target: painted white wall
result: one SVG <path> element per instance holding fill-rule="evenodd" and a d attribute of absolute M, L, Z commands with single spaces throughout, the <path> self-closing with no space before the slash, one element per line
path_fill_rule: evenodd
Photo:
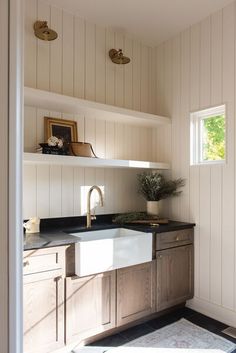
<path fill-rule="evenodd" d="M 0 67 L 0 137 L 1 143 L 0 158 L 1 162 L 0 177 L 0 272 L 0 347 L 0 352 L 9 353 L 19 353 L 23 352 L 22 289 L 22 245 L 23 241 L 22 232 L 22 216 L 21 212 L 22 206 L 22 121 L 22 77 L 23 25 L 22 6 L 19 0 L 2 0 L 0 3 Z"/>
<path fill-rule="evenodd" d="M 8 298 L 9 294 L 8 281 L 9 272 L 8 263 L 9 257 L 8 244 L 9 240 L 7 235 L 8 231 L 8 173 L 8 95 L 8 31 L 3 29 L 8 28 L 8 1 L 1 1 L 0 6 L 0 44 L 2 49 L 0 52 L 0 74 L 1 78 L 0 83 L 0 111 L 1 119 L 0 138 L 2 142 L 2 146 L 0 154 L 1 163 L 2 167 L 0 171 L 0 205 L 1 209 L 0 216 L 0 269 L 1 267 L 0 276 L 1 285 L 0 290 L 0 313 L 1 317 L 0 338 L 0 352 L 9 352 L 9 319 Z"/>
<path fill-rule="evenodd" d="M 156 50 L 156 113 L 170 115 L 172 119 L 172 177 L 184 177 L 188 181 L 181 197 L 172 200 L 169 204 L 170 216 L 176 219 L 196 222 L 195 233 L 195 299 L 188 305 L 210 316 L 227 323 L 236 326 L 236 243 L 235 216 L 236 212 L 235 163 L 236 130 L 235 117 L 235 72 L 235 54 L 236 2 L 233 3 L 183 32 L 174 38 L 159 46 Z M 189 134 L 190 112 L 223 103 L 227 104 L 227 161 L 226 165 L 190 166 L 189 149 Z M 159 129 L 159 140 L 164 151 L 169 149 L 169 141 L 162 138 L 163 134 Z"/>
<path fill-rule="evenodd" d="M 155 78 L 153 74 L 153 49 L 123 35 L 87 22 L 73 14 L 51 6 L 40 0 L 25 0 L 25 86 L 47 90 L 86 99 L 147 112 L 154 112 L 154 90 Z M 79 215 L 84 214 L 85 194 L 83 187 L 95 184 L 104 186 L 105 192 L 105 208 L 97 209 L 97 213 L 120 212 L 144 209 L 146 203 L 137 195 L 134 181 L 136 177 L 135 171 L 68 168 L 30 165 L 24 167 L 24 219 L 36 215 L 42 218 Z M 157 160 L 152 148 L 156 146 L 155 135 L 155 129 L 131 126 L 126 124 L 97 120 L 91 115 L 72 115 L 43 110 L 36 107 L 25 107 L 24 151 L 33 152 L 38 143 L 44 141 L 44 133 L 43 116 L 50 116 L 75 120 L 78 124 L 78 131 L 79 141 L 91 142 L 98 157 L 141 160 Z M 58 39 L 52 42 L 46 42 L 36 39 L 33 30 L 33 23 L 38 19 L 48 21 L 49 26 L 58 32 Z M 124 49 L 125 55 L 131 56 L 131 63 L 127 65 L 114 65 L 107 54 L 112 47 Z"/>

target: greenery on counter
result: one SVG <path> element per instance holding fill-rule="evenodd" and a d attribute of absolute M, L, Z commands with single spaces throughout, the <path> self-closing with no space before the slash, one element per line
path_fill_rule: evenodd
<path fill-rule="evenodd" d="M 166 180 L 162 174 L 149 172 L 144 172 L 137 175 L 138 181 L 138 192 L 148 201 L 158 201 L 173 196 L 178 196 L 182 191 L 177 190 L 181 187 L 185 186 L 185 180 L 181 178 L 174 180 Z"/>
<path fill-rule="evenodd" d="M 127 213 L 121 214 L 117 216 L 113 219 L 113 222 L 121 224 L 129 223 L 131 222 L 143 220 L 153 219 L 153 216 L 148 215 L 146 212 L 129 212 L 131 213 Z"/>

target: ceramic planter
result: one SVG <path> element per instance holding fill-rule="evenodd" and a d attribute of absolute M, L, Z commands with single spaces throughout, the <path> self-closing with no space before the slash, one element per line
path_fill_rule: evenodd
<path fill-rule="evenodd" d="M 149 215 L 158 216 L 159 212 L 159 201 L 147 201 L 147 214 Z"/>

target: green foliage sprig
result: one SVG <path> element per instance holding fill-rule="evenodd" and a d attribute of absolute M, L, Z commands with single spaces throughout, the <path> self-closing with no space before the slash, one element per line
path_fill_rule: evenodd
<path fill-rule="evenodd" d="M 166 180 L 163 175 L 157 173 L 145 172 L 137 175 L 138 180 L 138 190 L 141 195 L 148 201 L 158 201 L 173 196 L 178 196 L 182 191 L 177 190 L 185 185 L 185 180 L 181 178 L 174 180 Z"/>

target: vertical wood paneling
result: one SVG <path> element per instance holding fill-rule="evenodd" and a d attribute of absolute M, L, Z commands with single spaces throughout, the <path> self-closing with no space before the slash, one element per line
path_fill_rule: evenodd
<path fill-rule="evenodd" d="M 210 279 L 210 253 L 211 231 L 211 226 L 210 222 L 211 218 L 210 199 L 211 199 L 210 188 L 211 166 L 200 166 L 200 196 L 200 238 L 199 240 L 200 244 L 200 253 L 199 262 L 200 274 L 199 293 L 200 297 L 206 300 L 209 300 L 210 294 L 210 289 L 209 285 Z M 211 78 L 210 74 L 211 56 L 211 19 L 209 17 L 201 23 L 200 28 L 200 109 L 210 106 L 211 100 Z"/>
<path fill-rule="evenodd" d="M 158 48 L 156 58 L 157 62 L 156 79 L 156 84 L 158 95 L 157 93 L 156 102 L 156 109 L 157 113 L 161 115 L 163 113 L 164 109 L 164 85 L 165 87 L 164 80 L 164 72 L 163 67 L 165 67 L 164 57 L 165 51 L 164 52 L 165 47 L 163 42 Z M 171 47 L 173 43 L 173 41 L 172 40 L 171 43 Z"/>
<path fill-rule="evenodd" d="M 112 63 L 108 54 L 110 49 L 113 49 L 115 46 L 115 36 L 113 31 L 106 29 L 106 57 L 105 55 L 106 63 L 106 103 L 112 105 L 116 104 L 115 103 L 115 65 Z"/>
<path fill-rule="evenodd" d="M 96 75 L 95 79 L 96 101 L 103 103 L 105 103 L 105 85 L 106 77 L 105 72 L 106 68 L 105 61 L 106 50 L 105 33 L 105 29 L 100 27 L 96 27 L 96 60 L 95 75 Z"/>
<path fill-rule="evenodd" d="M 45 218 L 48 217 L 50 208 L 50 204 L 49 200 L 50 194 L 49 184 L 50 178 L 50 167 L 48 166 L 43 166 L 39 165 L 41 166 L 37 166 L 37 177 L 36 175 L 37 181 L 37 193 L 36 197 L 37 203 L 37 216 L 41 218 Z"/>
<path fill-rule="evenodd" d="M 125 71 L 124 65 L 115 65 L 115 105 L 122 107 L 124 106 L 124 69 Z M 115 33 L 115 48 L 124 48 L 124 37 L 123 35 L 119 33 Z"/>
<path fill-rule="evenodd" d="M 222 104 L 222 9 L 211 16 L 211 104 L 213 105 Z"/>
<path fill-rule="evenodd" d="M 173 62 L 173 79 L 172 83 L 173 95 L 172 93 L 173 100 L 172 104 L 173 104 L 172 126 L 173 136 L 172 164 L 172 178 L 178 178 L 181 174 L 180 169 L 181 161 L 180 163 L 181 156 L 180 143 L 181 143 L 180 139 L 181 137 L 180 133 L 181 129 L 180 125 L 181 105 L 181 94 L 180 96 L 181 88 L 181 36 L 177 36 L 173 41 L 173 47 L 172 52 L 175 59 Z M 176 220 L 180 218 L 180 198 L 174 198 L 172 204 L 172 213 Z M 162 77 L 160 82 L 162 82 Z"/>
<path fill-rule="evenodd" d="M 50 84 L 49 86 L 50 57 L 50 42 L 37 39 L 37 88 L 45 90 L 49 90 Z M 44 3 L 45 2 L 38 1 L 37 16 L 38 20 L 42 20 L 42 19 L 48 22 L 48 23 L 50 27 L 50 6 Z"/>
<path fill-rule="evenodd" d="M 62 167 L 62 181 L 61 185 L 62 201 L 61 203 L 62 207 L 62 215 L 66 217 L 67 216 L 72 216 L 74 213 L 74 195 L 73 180 L 74 182 L 73 175 L 73 167 L 63 166 Z"/>
<path fill-rule="evenodd" d="M 63 37 L 62 30 L 63 26 L 62 15 L 62 10 L 54 7 L 51 7 L 51 28 L 53 28 L 58 34 L 58 38 L 50 43 L 50 80 L 49 84 L 50 88 L 50 91 L 58 93 L 62 93 L 62 51 Z"/>
<path fill-rule="evenodd" d="M 211 231 L 210 254 L 210 301 L 218 305 L 221 305 L 221 274 L 222 258 L 221 254 L 222 238 L 221 240 L 222 232 L 222 188 L 222 166 L 215 165 L 211 167 L 211 178 L 210 182 L 211 194 Z M 211 16 L 211 105 L 222 104 L 222 9 Z"/>
<path fill-rule="evenodd" d="M 112 213 L 116 212 L 116 210 L 115 205 L 116 201 L 114 197 L 114 188 L 116 187 L 114 183 L 114 178 L 115 170 L 113 169 L 106 169 L 105 172 L 105 184 L 104 197 L 104 201 L 105 213 Z"/>
<path fill-rule="evenodd" d="M 125 79 L 124 86 L 124 106 L 129 109 L 132 109 L 133 105 L 133 88 L 132 84 L 133 76 L 133 53 L 132 40 L 129 38 L 125 38 L 124 41 L 124 49 L 125 55 L 131 58 L 131 62 L 124 67 L 124 81 Z"/>
<path fill-rule="evenodd" d="M 23 196 L 23 211 L 24 219 L 36 216 L 37 214 L 37 183 L 37 173 L 36 166 L 24 166 L 23 188 L 24 191 Z"/>
<path fill-rule="evenodd" d="M 25 85 L 49 90 L 69 95 L 127 107 L 132 109 L 150 111 L 151 89 L 155 82 L 152 74 L 153 58 L 151 54 L 154 50 L 145 46 L 139 42 L 111 30 L 96 26 L 70 13 L 58 8 L 50 6 L 42 0 L 30 0 L 25 8 L 26 16 L 25 37 L 26 41 L 25 54 Z M 99 182 L 105 186 L 105 192 L 106 204 L 104 209 L 97 209 L 98 212 L 116 212 L 120 210 L 142 209 L 144 203 L 136 194 L 136 189 L 133 184 L 136 174 L 135 170 L 129 173 L 110 170 L 85 170 L 81 168 L 64 168 L 56 166 L 38 168 L 33 166 L 25 170 L 26 178 L 32 178 L 32 185 L 28 188 L 24 185 L 25 203 L 27 203 L 24 214 L 26 218 L 34 215 L 38 212 L 43 217 L 58 217 L 70 215 L 78 215 L 86 213 L 86 186 Z M 44 116 L 49 116 L 67 119 L 76 120 L 78 124 L 78 140 L 91 142 L 96 152 L 99 157 L 113 158 L 141 159 L 148 160 L 152 159 L 151 140 L 151 129 L 137 127 L 94 119 L 93 115 L 73 115 L 49 111 L 36 107 L 25 107 L 25 150 L 33 153 L 38 143 L 44 141 Z M 35 38 L 32 26 L 38 16 L 47 19 L 50 26 L 58 32 L 58 39 L 52 42 L 44 42 Z M 108 53 L 111 48 L 122 48 L 125 54 L 131 58 L 131 64 L 119 66 L 111 62 Z M 152 94 L 153 105 L 155 98 Z"/>
<path fill-rule="evenodd" d="M 63 42 L 62 65 L 62 92 L 63 94 L 73 96 L 74 84 L 74 69 L 73 52 L 74 40 L 73 35 L 74 37 L 74 29 L 73 31 L 74 20 L 73 15 L 69 13 L 63 12 Z"/>
<path fill-rule="evenodd" d="M 133 43 L 133 109 L 139 111 L 141 108 L 140 102 L 141 82 L 141 75 L 140 71 L 141 57 L 141 46 L 139 42 L 135 41 Z"/>
<path fill-rule="evenodd" d="M 89 100 L 95 100 L 95 60 L 96 56 L 95 51 L 95 25 L 90 23 L 86 23 L 85 28 L 85 98 Z"/>
<path fill-rule="evenodd" d="M 186 131 L 189 131 L 190 122 L 189 119 L 189 113 L 190 109 L 189 105 L 190 99 L 190 30 L 186 30 L 186 31 L 182 33 L 181 40 L 181 71 L 182 75 L 181 84 L 181 122 L 180 120 L 181 128 L 180 133 L 181 155 L 180 165 L 181 169 L 181 175 L 185 180 L 185 186 L 182 191 L 183 191 L 180 200 L 180 220 L 189 220 L 189 162 L 190 158 L 189 143 L 189 134 L 186 134 Z"/>
<path fill-rule="evenodd" d="M 105 131 L 105 144 L 106 148 L 105 157 L 108 158 L 113 158 L 113 157 L 115 154 L 115 125 L 113 122 L 107 121 L 106 120 Z"/>
<path fill-rule="evenodd" d="M 210 99 L 211 93 L 210 89 L 211 85 L 210 75 L 211 71 L 211 35 L 211 20 L 209 16 L 208 18 L 201 23 L 200 36 L 200 106 L 201 108 L 208 107 L 210 104 Z"/>
<path fill-rule="evenodd" d="M 82 199 L 84 195 L 83 191 L 83 187 L 85 184 L 84 172 L 84 168 L 74 168 L 74 193 L 73 191 L 74 199 L 74 214 L 75 216 L 80 215 L 82 215 L 82 205 L 83 199 Z"/>
<path fill-rule="evenodd" d="M 194 258 L 194 281 L 195 295 L 199 298 L 199 293 L 200 273 L 199 269 L 200 245 L 200 209 L 199 194 L 200 196 L 199 187 L 200 183 L 199 182 L 199 166 L 194 166 L 190 168 L 190 220 L 196 223 L 194 234 L 195 255 Z M 200 109 L 200 25 L 196 25 L 190 28 L 190 96 L 190 110 L 193 111 Z"/>
<path fill-rule="evenodd" d="M 25 74 L 25 81 L 29 87 L 36 88 L 36 79 L 37 75 L 36 72 L 37 66 L 36 68 L 37 58 L 37 41 L 33 29 L 33 25 L 37 16 L 37 4 L 36 0 L 25 0 L 25 19 L 24 17 L 25 25 L 25 34 L 24 38 L 25 56 L 25 60 L 24 62 L 25 66 L 24 70 Z"/>
<path fill-rule="evenodd" d="M 94 147 L 95 147 L 96 152 L 97 156 L 101 158 L 105 158 L 106 152 L 105 136 L 106 130 L 105 121 L 96 120 L 95 125 L 95 137 L 96 143 Z"/>
<path fill-rule="evenodd" d="M 74 20 L 74 95 L 75 97 L 84 98 L 85 96 L 85 54 L 84 56 L 85 50 L 85 24 L 84 20 L 76 17 Z"/>
<path fill-rule="evenodd" d="M 222 84 L 223 90 L 223 100 L 227 105 L 227 163 L 223 169 L 223 181 L 222 216 L 222 305 L 233 310 L 234 306 L 234 285 L 235 281 L 234 264 L 235 229 L 234 220 L 234 206 L 235 202 L 234 197 L 234 185 L 235 181 L 234 170 L 235 157 L 234 136 L 234 101 L 235 97 L 234 86 L 235 73 L 234 69 L 235 61 L 234 63 L 235 33 L 235 4 L 233 3 L 223 10 L 223 80 Z"/>
<path fill-rule="evenodd" d="M 210 225 L 210 221 L 211 217 L 210 212 L 210 202 L 211 198 L 210 191 L 210 168 L 207 166 L 202 166 L 200 169 L 200 196 L 199 194 L 200 214 L 199 216 L 200 220 L 200 238 L 199 245 L 200 243 L 199 264 L 199 274 L 200 278 L 199 289 L 199 294 L 201 298 L 205 300 L 209 300 L 210 292 L 210 259 L 210 236 L 211 232 Z"/>
<path fill-rule="evenodd" d="M 148 46 L 147 48 L 146 46 L 142 48 L 141 57 L 141 94 L 140 98 L 141 102 L 141 111 L 148 111 L 148 107 L 149 99 L 148 100 L 149 94 L 149 79 L 148 81 L 149 76 L 148 69 L 149 59 L 149 55 Z"/>
<path fill-rule="evenodd" d="M 222 166 L 215 166 L 211 171 L 211 178 L 210 183 L 211 191 L 210 189 L 211 197 L 210 201 L 211 203 L 210 207 L 211 209 L 211 224 L 210 261 L 210 301 L 218 305 L 221 305 L 221 268 L 222 264 L 221 257 L 221 226 L 222 204 Z"/>
<path fill-rule="evenodd" d="M 24 150 L 27 152 L 35 152 L 35 148 L 37 139 L 36 134 L 37 134 L 36 113 L 36 108 L 32 107 L 25 107 L 24 112 Z"/>
<path fill-rule="evenodd" d="M 236 6 L 234 2 L 221 10 L 216 12 L 201 22 L 184 31 L 181 35 L 159 46 L 156 50 L 156 91 L 157 113 L 163 113 L 168 110 L 173 119 L 172 128 L 172 152 L 173 177 L 184 176 L 189 180 L 189 195 L 184 191 L 179 200 L 171 200 L 172 211 L 170 216 L 188 219 L 196 223 L 195 232 L 195 299 L 192 304 L 198 310 L 207 310 L 214 317 L 227 322 L 229 312 L 233 313 L 236 308 L 236 284 L 235 277 L 236 261 L 235 253 L 236 249 L 235 234 L 235 83 L 236 76 L 235 72 L 235 28 Z M 226 102 L 227 114 L 227 164 L 206 166 L 190 166 L 188 177 L 189 160 L 189 127 L 188 120 L 191 111 L 200 110 L 206 107 L 218 105 Z M 154 154 L 160 156 L 165 154 L 168 146 L 160 129 L 157 133 L 152 132 L 157 139 L 153 141 Z M 169 85 L 170 77 L 166 76 L 168 59 L 173 61 L 171 75 L 173 101 L 168 101 L 169 94 L 166 89 Z M 172 52 L 162 51 L 168 45 L 172 46 Z"/>
<path fill-rule="evenodd" d="M 61 166 L 50 166 L 50 172 L 49 179 L 50 177 L 49 186 L 49 217 L 61 217 L 62 215 L 62 186 L 61 188 L 62 182 L 62 173 Z"/>

